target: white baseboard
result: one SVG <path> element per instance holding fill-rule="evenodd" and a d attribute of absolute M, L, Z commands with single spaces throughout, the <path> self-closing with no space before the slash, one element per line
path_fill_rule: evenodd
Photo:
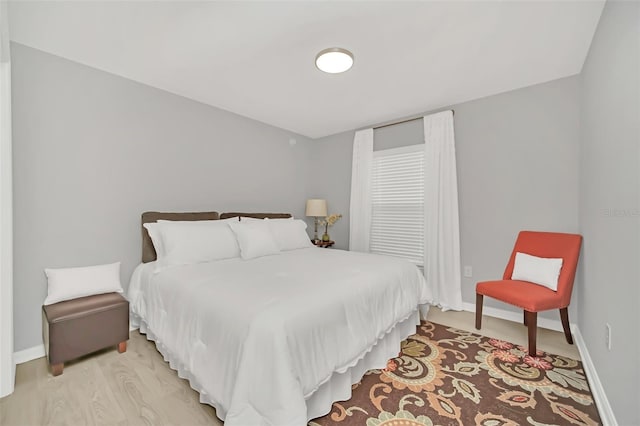
<path fill-rule="evenodd" d="M 44 344 L 42 344 L 30 348 L 15 352 L 14 353 L 14 364 L 20 364 L 39 358 L 44 357 L 46 354 Z"/>
<path fill-rule="evenodd" d="M 614 414 L 596 370 L 591 358 L 585 342 L 578 328 L 576 326 L 572 331 L 575 343 L 580 353 L 581 359 L 589 384 L 592 393 L 602 421 L 603 426 L 617 426 L 617 422 Z"/>
<path fill-rule="evenodd" d="M 483 315 L 485 315 L 510 321 L 521 323 L 523 322 L 523 314 L 496 308 L 483 306 Z M 538 316 L 537 323 L 538 327 L 558 331 L 563 331 L 561 320 L 552 320 Z M 474 303 L 463 302 L 463 310 L 475 313 L 476 307 Z M 572 331 L 577 328 L 576 324 L 570 322 L 570 327 Z"/>

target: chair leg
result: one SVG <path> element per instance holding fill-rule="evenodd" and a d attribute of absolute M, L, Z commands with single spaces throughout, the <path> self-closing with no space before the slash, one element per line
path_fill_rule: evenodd
<path fill-rule="evenodd" d="M 118 351 L 119 353 L 123 353 L 126 352 L 127 346 L 127 342 L 125 341 L 118 343 Z"/>
<path fill-rule="evenodd" d="M 483 300 L 483 295 L 478 293 L 476 295 L 476 313 L 475 328 L 479 330 L 481 329 L 482 318 Z"/>
<path fill-rule="evenodd" d="M 523 323 L 526 327 L 527 323 L 527 313 L 524 309 L 523 311 Z"/>
<path fill-rule="evenodd" d="M 529 356 L 535 357 L 537 352 L 536 349 L 537 324 L 537 312 L 531 312 L 524 310 L 525 317 L 525 321 L 527 325 L 528 330 L 528 334 Z"/>
<path fill-rule="evenodd" d="M 560 313 L 561 321 L 563 326 L 565 337 L 567 341 L 570 345 L 574 343 L 572 337 L 570 329 L 568 314 L 568 308 L 566 307 L 560 309 Z"/>
<path fill-rule="evenodd" d="M 63 373 L 64 363 L 60 363 L 56 364 L 51 364 L 51 371 L 53 376 L 58 376 L 62 374 Z"/>

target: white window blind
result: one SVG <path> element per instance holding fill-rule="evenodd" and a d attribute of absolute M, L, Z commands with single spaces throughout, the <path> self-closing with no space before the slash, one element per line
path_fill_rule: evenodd
<path fill-rule="evenodd" d="M 373 152 L 372 177 L 372 218 L 370 244 L 370 252 L 375 253 L 405 258 L 418 265 L 423 265 L 424 243 L 424 145 L 420 144 L 401 148 L 377 151 Z"/>

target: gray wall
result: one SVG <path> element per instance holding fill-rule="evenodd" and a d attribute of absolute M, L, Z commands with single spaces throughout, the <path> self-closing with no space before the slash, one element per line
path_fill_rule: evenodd
<path fill-rule="evenodd" d="M 78 266 L 122 261 L 122 281 L 126 289 L 132 269 L 140 260 L 140 214 L 147 210 L 287 211 L 299 216 L 303 215 L 309 147 L 309 139 L 276 128 L 17 44 L 12 44 L 14 181 L 14 305 L 15 347 L 17 351 L 41 344 L 40 308 L 48 290 L 42 268 Z M 293 137 L 298 141 L 294 147 L 288 141 Z"/>
<path fill-rule="evenodd" d="M 463 278 L 462 293 L 464 302 L 475 303 L 475 282 L 501 277 L 518 232 L 523 229 L 574 232 L 578 230 L 579 77 L 574 76 L 453 106 L 458 174 L 462 264 L 473 266 L 473 278 Z M 327 198 L 331 212 L 344 213 L 345 219 L 332 228 L 331 235 L 339 248 L 348 248 L 348 223 L 353 135 L 353 131 L 319 139 L 313 146 L 310 187 L 313 196 Z M 404 124 L 375 130 L 374 150 L 423 142 L 422 120 Z M 505 304 L 486 298 L 485 305 L 519 312 Z M 570 306 L 570 320 L 577 321 L 577 302 Z M 541 317 L 559 320 L 558 312 L 541 313 Z M 574 295 L 580 290 L 575 286 Z"/>
<path fill-rule="evenodd" d="M 582 110 L 581 125 L 580 180 L 580 229 L 584 236 L 581 288 L 578 300 L 580 306 L 579 327 L 619 424 L 624 425 L 640 425 L 640 375 L 639 371 L 640 349 L 639 341 L 640 309 L 640 201 L 640 2 L 607 1 L 581 76 Z M 610 352 L 605 345 L 605 323 L 612 325 L 612 346 Z"/>

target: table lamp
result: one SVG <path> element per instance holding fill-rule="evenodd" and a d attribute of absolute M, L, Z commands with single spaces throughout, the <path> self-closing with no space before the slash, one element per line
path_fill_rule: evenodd
<path fill-rule="evenodd" d="M 314 236 L 313 240 L 318 242 L 318 236 L 317 231 L 319 219 L 321 217 L 327 217 L 327 204 L 326 200 L 322 199 L 309 199 L 306 203 L 306 216 L 310 217 L 314 217 Z"/>

